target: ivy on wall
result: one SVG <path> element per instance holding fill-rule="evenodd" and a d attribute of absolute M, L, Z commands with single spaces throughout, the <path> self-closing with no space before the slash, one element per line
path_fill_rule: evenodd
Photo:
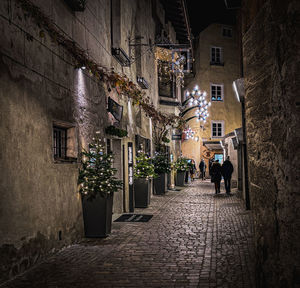
<path fill-rule="evenodd" d="M 107 127 L 106 128 L 105 130 L 106 134 L 107 134 L 115 136 L 122 138 L 122 137 L 126 137 L 128 134 L 128 132 L 127 131 L 116 127 L 112 125 Z"/>
<path fill-rule="evenodd" d="M 16 0 L 20 5 L 26 15 L 31 17 L 33 20 L 41 29 L 40 35 L 44 35 L 44 30 L 48 33 L 52 41 L 65 48 L 74 59 L 74 67 L 79 68 L 84 66 L 90 74 L 100 81 L 107 83 L 109 87 L 115 88 L 118 93 L 125 95 L 133 100 L 133 105 L 139 105 L 144 111 L 148 117 L 152 118 L 154 122 L 167 123 L 174 125 L 183 120 L 181 117 L 169 114 L 166 114 L 156 110 L 148 95 L 147 97 L 144 92 L 140 90 L 136 84 L 129 80 L 127 76 L 121 75 L 100 65 L 87 56 L 86 51 L 79 47 L 79 46 L 74 40 L 70 39 L 57 29 L 55 23 L 43 13 L 41 9 L 28 0 Z"/>

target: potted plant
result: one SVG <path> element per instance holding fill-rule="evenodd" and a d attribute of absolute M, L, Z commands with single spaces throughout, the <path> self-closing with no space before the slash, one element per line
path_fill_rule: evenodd
<path fill-rule="evenodd" d="M 117 170 L 112 167 L 113 156 L 112 153 L 106 154 L 100 139 L 98 137 L 93 138 L 93 142 L 89 144 L 89 150 L 82 150 L 81 168 L 79 170 L 78 183 L 80 188 L 79 191 L 82 197 L 82 202 L 85 236 L 88 237 L 106 237 L 111 231 L 112 214 L 113 196 L 115 192 L 122 188 L 122 182 L 115 177 L 114 176 Z"/>
<path fill-rule="evenodd" d="M 174 167 L 176 171 L 176 186 L 184 186 L 185 176 L 185 172 L 187 171 L 188 167 L 188 163 L 187 159 L 183 157 L 179 157 L 175 163 Z"/>
<path fill-rule="evenodd" d="M 149 157 L 144 153 L 140 151 L 138 154 L 136 158 L 136 164 L 134 167 L 134 191 L 135 207 L 138 208 L 147 208 L 150 203 L 150 184 L 149 179 L 155 177 L 154 166 L 151 161 L 151 158 Z"/>
<path fill-rule="evenodd" d="M 168 155 L 165 153 L 161 151 L 157 152 L 155 152 L 155 155 L 153 159 L 154 169 L 154 170 L 157 175 L 157 176 L 154 180 L 154 185 L 155 193 L 156 195 L 160 195 L 165 194 L 165 193 L 167 189 L 167 174 L 170 173 L 171 169 L 170 164 L 168 160 Z"/>

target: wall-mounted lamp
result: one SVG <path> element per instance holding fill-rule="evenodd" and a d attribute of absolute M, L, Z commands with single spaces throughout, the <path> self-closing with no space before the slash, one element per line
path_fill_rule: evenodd
<path fill-rule="evenodd" d="M 239 78 L 241 79 L 238 79 L 234 81 L 233 82 L 233 89 L 239 102 L 243 102 L 244 100 L 245 93 L 244 82 L 244 78 Z"/>
<path fill-rule="evenodd" d="M 129 57 L 122 48 L 112 48 L 112 54 L 121 65 L 125 67 L 129 67 L 131 63 L 130 64 L 130 59 Z"/>
<path fill-rule="evenodd" d="M 149 84 L 148 83 L 143 77 L 137 76 L 137 82 L 142 89 L 147 89 L 149 88 Z"/>

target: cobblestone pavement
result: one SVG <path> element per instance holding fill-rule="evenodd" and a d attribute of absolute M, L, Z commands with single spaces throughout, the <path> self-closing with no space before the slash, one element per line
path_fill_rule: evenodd
<path fill-rule="evenodd" d="M 1 287 L 9 288 L 30 287 L 72 288 L 81 287 L 222 287 L 255 287 L 253 273 L 253 259 L 252 224 L 250 212 L 246 212 L 242 203 L 235 195 L 227 196 L 223 193 L 215 196 L 213 187 L 211 183 L 198 180 L 183 190 L 169 192 L 163 196 L 153 196 L 150 207 L 146 209 L 138 209 L 134 211 L 155 215 L 148 223 L 134 223 L 114 222 L 111 236 L 104 239 L 85 239 L 80 243 L 64 249 L 57 253 L 19 277 Z"/>

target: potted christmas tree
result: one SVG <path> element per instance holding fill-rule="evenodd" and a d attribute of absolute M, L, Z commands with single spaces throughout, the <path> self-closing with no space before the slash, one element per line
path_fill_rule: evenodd
<path fill-rule="evenodd" d="M 122 188 L 122 182 L 115 177 L 116 169 L 112 168 L 113 155 L 105 153 L 105 149 L 97 135 L 97 136 L 89 146 L 89 150 L 82 150 L 81 168 L 79 171 L 78 183 L 80 188 L 79 191 L 82 197 L 83 214 L 85 234 L 86 237 L 106 237 L 111 231 L 112 214 L 113 196 L 115 192 Z"/>
<path fill-rule="evenodd" d="M 188 168 L 188 163 L 187 159 L 183 157 L 179 157 L 175 163 L 174 167 L 176 171 L 176 186 L 184 186 L 185 174 Z"/>
<path fill-rule="evenodd" d="M 136 164 L 134 168 L 134 189 L 135 207 L 138 208 L 147 208 L 150 203 L 150 183 L 149 179 L 155 177 L 154 166 L 151 161 L 151 158 L 149 157 L 144 153 L 140 151 L 139 151 L 138 155 L 136 158 Z"/>
<path fill-rule="evenodd" d="M 155 193 L 156 195 L 160 195 L 165 194 L 165 193 L 167 189 L 167 174 L 170 173 L 171 169 L 170 164 L 168 160 L 168 155 L 165 153 L 161 151 L 157 152 L 155 152 L 155 155 L 153 159 L 154 169 L 155 173 L 158 175 L 154 180 L 154 185 Z"/>

